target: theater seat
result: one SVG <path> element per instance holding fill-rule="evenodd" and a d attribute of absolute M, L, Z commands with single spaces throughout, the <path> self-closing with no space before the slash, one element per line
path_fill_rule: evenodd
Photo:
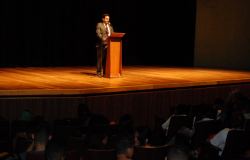
<path fill-rule="evenodd" d="M 167 153 L 168 151 L 171 146 L 170 144 L 169 146 L 165 146 L 149 147 L 143 146 L 135 147 L 134 155 L 133 160 L 164 160 L 167 155 Z"/>
<path fill-rule="evenodd" d="M 89 150 L 85 150 L 82 155 L 82 160 L 101 160 L 99 159 L 104 160 L 116 160 L 117 158 L 116 159 L 116 154 L 114 149 L 106 150 L 101 150 L 87 149 Z"/>

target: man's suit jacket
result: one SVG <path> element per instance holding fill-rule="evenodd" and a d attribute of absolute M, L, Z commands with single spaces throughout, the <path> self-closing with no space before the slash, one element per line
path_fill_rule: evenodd
<path fill-rule="evenodd" d="M 97 38 L 97 42 L 96 47 L 101 47 L 103 43 L 108 37 L 108 36 L 104 23 L 101 22 L 97 24 L 96 28 Z M 110 30 L 111 35 L 114 31 L 113 27 L 112 26 L 108 24 L 109 30 L 110 28 Z"/>

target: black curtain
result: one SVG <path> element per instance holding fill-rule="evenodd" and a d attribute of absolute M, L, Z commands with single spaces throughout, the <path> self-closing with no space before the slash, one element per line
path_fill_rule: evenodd
<path fill-rule="evenodd" d="M 96 52 L 95 48 L 96 38 L 95 27 L 97 23 L 101 21 L 101 15 L 104 13 L 110 13 L 110 21 L 114 27 L 115 32 L 122 32 L 126 33 L 123 39 L 123 65 L 168 65 L 189 66 L 193 66 L 194 42 L 195 24 L 196 0 L 180 0 L 172 2 L 149 2 L 140 0 L 136 1 L 119 1 L 115 0 L 101 1 L 95 0 L 91 1 L 73 0 L 55 0 L 51 1 L 39 0 L 1 0 L 2 20 L 2 27 L 1 36 L 2 40 L 0 58 L 0 67 L 7 67 L 68 66 L 89 66 L 96 65 Z"/>

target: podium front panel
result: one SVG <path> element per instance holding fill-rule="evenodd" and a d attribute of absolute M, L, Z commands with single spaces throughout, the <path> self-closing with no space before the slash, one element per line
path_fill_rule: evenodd
<path fill-rule="evenodd" d="M 110 72 L 110 77 L 120 77 L 121 75 L 121 63 L 122 65 L 121 61 L 122 57 L 121 56 L 122 44 L 120 39 L 118 39 L 114 38 L 116 39 L 111 39 L 110 48 L 110 69 L 111 67 Z"/>

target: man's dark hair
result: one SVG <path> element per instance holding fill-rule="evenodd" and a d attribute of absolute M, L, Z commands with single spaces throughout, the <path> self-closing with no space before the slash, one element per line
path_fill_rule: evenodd
<path fill-rule="evenodd" d="M 78 118 L 81 118 L 88 117 L 92 116 L 92 114 L 87 105 L 83 103 L 79 105 L 77 110 Z"/>
<path fill-rule="evenodd" d="M 178 104 L 175 109 L 176 109 L 177 115 L 187 114 L 187 106 L 184 104 Z"/>
<path fill-rule="evenodd" d="M 99 129 L 94 129 L 89 131 L 86 135 L 85 142 L 87 150 L 88 149 L 92 149 L 103 150 L 107 149 L 107 146 L 106 146 L 102 143 L 103 141 L 107 136 L 107 132 L 105 130 L 98 128 Z"/>
<path fill-rule="evenodd" d="M 220 98 L 216 98 L 214 102 L 215 106 L 216 104 L 223 105 L 224 103 L 224 101 Z"/>
<path fill-rule="evenodd" d="M 167 157 L 168 160 L 188 160 L 189 158 L 190 151 L 189 148 L 183 145 L 173 145 L 168 152 Z"/>
<path fill-rule="evenodd" d="M 62 157 L 66 156 L 67 150 L 67 146 L 65 140 L 63 139 L 56 138 L 55 140 L 54 138 L 49 141 L 48 142 L 46 146 L 45 153 L 45 157 L 46 155 L 47 160 L 61 160 L 62 158 Z"/>
<path fill-rule="evenodd" d="M 130 114 L 126 114 L 124 115 L 120 118 L 119 125 L 119 133 L 128 133 L 133 134 L 134 121 L 132 115 Z"/>
<path fill-rule="evenodd" d="M 106 18 L 104 17 L 108 16 L 110 17 L 110 15 L 106 13 L 102 15 L 102 18 Z"/>
<path fill-rule="evenodd" d="M 114 147 L 117 155 L 121 155 L 121 154 L 125 155 L 126 154 L 126 150 L 129 148 L 132 148 L 133 147 L 135 142 L 134 140 L 134 136 L 130 134 L 121 134 L 117 135 L 115 139 L 115 143 Z"/>
<path fill-rule="evenodd" d="M 46 144 L 48 142 L 49 138 L 49 137 L 51 134 L 52 129 L 51 125 L 47 122 L 43 121 L 45 122 L 41 122 L 35 126 L 34 131 L 34 139 L 35 143 L 44 144 Z"/>
<path fill-rule="evenodd" d="M 232 124 L 233 128 L 238 129 L 243 129 L 243 124 L 244 126 L 245 119 L 244 115 L 240 112 L 234 112 L 231 117 Z"/>
<path fill-rule="evenodd" d="M 137 127 L 136 130 L 138 132 L 138 136 L 137 138 L 140 143 L 140 146 L 145 146 L 146 144 L 146 139 L 148 139 L 148 144 L 150 144 L 151 140 L 151 135 L 152 133 L 150 128 L 146 126 L 139 126 L 141 127 Z"/>

